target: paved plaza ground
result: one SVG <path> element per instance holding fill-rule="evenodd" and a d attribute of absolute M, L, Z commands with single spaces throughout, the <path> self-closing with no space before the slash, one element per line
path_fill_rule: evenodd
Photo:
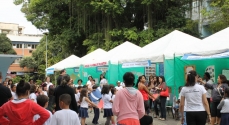
<path fill-rule="evenodd" d="M 155 118 L 153 120 L 153 125 L 181 125 L 181 122 L 177 120 L 173 119 L 171 112 L 170 114 L 167 114 L 167 120 L 166 121 L 162 121 Z M 94 125 L 91 123 L 94 116 L 93 112 L 91 113 L 89 113 L 89 118 L 86 119 L 86 124 L 89 125 Z M 106 120 L 107 119 L 103 118 L 103 113 L 100 113 L 100 116 L 99 123 L 101 123 L 101 125 L 105 125 L 104 124 Z M 151 116 L 153 115 L 151 114 L 150 114 Z"/>

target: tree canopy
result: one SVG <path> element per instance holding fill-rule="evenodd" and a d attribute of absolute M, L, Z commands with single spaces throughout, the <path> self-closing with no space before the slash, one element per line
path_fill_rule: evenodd
<path fill-rule="evenodd" d="M 7 34 L 0 34 L 0 54 L 16 54 L 15 50 L 12 48 L 12 44 L 10 39 L 5 35 Z"/>

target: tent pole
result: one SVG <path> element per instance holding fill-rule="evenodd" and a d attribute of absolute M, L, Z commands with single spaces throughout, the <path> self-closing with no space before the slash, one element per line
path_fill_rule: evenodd
<path fill-rule="evenodd" d="M 175 79 L 176 77 L 175 76 L 175 52 L 173 56 L 174 56 L 173 58 L 174 62 L 174 93 L 176 97 L 176 86 Z"/>

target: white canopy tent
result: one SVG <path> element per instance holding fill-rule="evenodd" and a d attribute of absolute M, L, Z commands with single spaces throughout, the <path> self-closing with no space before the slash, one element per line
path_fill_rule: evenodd
<path fill-rule="evenodd" d="M 66 68 L 76 67 L 76 64 L 81 62 L 81 58 L 78 57 L 74 55 L 72 55 L 63 60 L 47 68 L 47 69 L 45 70 L 54 68 L 54 71 L 59 71 Z"/>
<path fill-rule="evenodd" d="M 140 51 L 142 48 L 134 44 L 127 41 L 123 43 L 107 52 L 107 54 L 106 55 L 101 57 L 96 60 L 96 62 L 109 62 L 109 61 L 113 64 L 118 64 L 119 59 L 124 58 L 128 58 L 129 56 L 127 55 L 130 55 L 136 52 L 136 51 Z"/>
<path fill-rule="evenodd" d="M 210 55 L 217 54 L 228 51 L 229 49 L 229 27 L 228 27 L 202 40 L 201 49 L 197 50 L 198 51 L 194 51 L 190 54 L 205 55 Z"/>
<path fill-rule="evenodd" d="M 81 62 L 82 65 L 97 65 L 96 62 L 97 64 L 97 59 L 107 55 L 107 52 L 102 49 L 98 48 L 100 49 L 97 49 L 94 51 L 86 55 L 81 58 L 82 59 Z M 103 62 L 98 62 L 101 63 Z"/>
<path fill-rule="evenodd" d="M 181 56 L 186 53 L 190 53 L 190 52 L 199 50 L 201 41 L 200 39 L 194 37 L 179 31 L 175 30 L 169 34 L 147 45 L 142 48 L 141 51 L 140 51 L 134 55 L 125 56 L 127 57 L 119 60 L 119 63 L 131 62 L 142 61 L 150 60 L 152 62 L 164 62 L 164 59 L 173 59 L 174 57 L 174 55 L 179 56 Z M 130 57 L 132 58 L 127 58 Z"/>

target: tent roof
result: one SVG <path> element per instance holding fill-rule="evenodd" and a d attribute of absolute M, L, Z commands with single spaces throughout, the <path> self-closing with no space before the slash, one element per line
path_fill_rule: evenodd
<path fill-rule="evenodd" d="M 99 58 L 106 55 L 108 53 L 102 49 L 99 48 L 94 51 L 86 55 L 81 58 L 82 59 L 81 64 L 85 65 L 86 64 L 90 64 L 94 63 L 97 59 L 98 58 Z"/>
<path fill-rule="evenodd" d="M 74 55 L 72 55 L 55 64 L 47 68 L 47 69 L 54 68 L 54 71 L 59 71 L 66 68 L 76 67 L 76 65 L 79 61 L 80 62 L 81 59 L 78 57 Z"/>
<path fill-rule="evenodd" d="M 130 42 L 127 41 L 123 43 L 107 52 L 107 55 L 100 58 L 98 58 L 97 62 L 106 62 L 111 61 L 111 63 L 117 64 L 119 59 L 124 58 L 129 58 L 128 54 L 129 55 L 132 54 L 137 51 L 140 51 L 142 48 Z"/>
<path fill-rule="evenodd" d="M 229 27 L 227 28 L 226 28 L 206 38 L 202 40 L 203 42 L 201 47 L 203 47 L 197 51 L 192 53 L 192 54 L 205 55 L 211 55 L 221 53 L 229 50 Z"/>
<path fill-rule="evenodd" d="M 176 30 L 174 30 L 174 31 L 159 39 L 143 47 L 142 50 L 133 57 L 133 55 L 131 59 L 127 58 L 126 59 L 124 58 L 119 61 L 121 63 L 128 62 L 143 61 L 150 60 L 153 62 L 163 62 L 164 60 L 164 58 L 169 59 L 174 58 L 174 55 L 178 56 L 183 55 L 183 54 L 193 52 L 191 51 L 196 50 L 199 48 L 198 45 L 199 44 L 201 40 L 199 39 L 184 33 Z"/>

